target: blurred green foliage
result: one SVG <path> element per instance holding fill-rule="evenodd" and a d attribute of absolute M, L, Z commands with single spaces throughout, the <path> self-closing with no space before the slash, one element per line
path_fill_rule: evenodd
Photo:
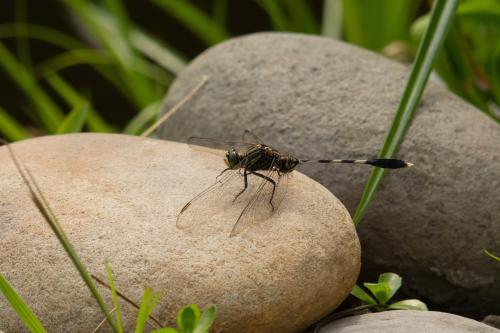
<path fill-rule="evenodd" d="M 125 1 L 117 0 L 88 1 L 84 0 L 58 0 L 69 13 L 74 23 L 74 31 L 68 32 L 46 25 L 33 24 L 26 21 L 27 0 L 15 1 L 12 22 L 0 24 L 0 74 L 9 77 L 11 82 L 24 97 L 15 110 L 8 110 L 0 99 L 0 135 L 14 141 L 42 133 L 64 133 L 81 131 L 141 133 L 156 118 L 164 95 L 174 77 L 182 70 L 188 60 L 165 40 L 161 40 L 132 20 Z M 245 0 L 266 14 L 273 30 L 321 34 L 327 37 L 340 39 L 384 54 L 399 61 L 411 62 L 429 20 L 430 1 L 412 0 L 324 0 L 320 2 L 301 0 Z M 500 0 L 461 0 L 451 30 L 437 59 L 435 69 L 440 79 L 455 93 L 471 103 L 495 120 L 499 122 L 500 88 Z M 184 27 L 193 40 L 204 43 L 207 47 L 231 37 L 228 21 L 229 6 L 236 5 L 226 0 L 211 0 L 211 11 L 191 0 L 151 0 L 146 4 L 162 13 L 167 21 L 174 21 Z M 105 110 L 97 110 L 92 99 L 92 87 L 80 88 L 74 79 L 64 78 L 64 71 L 75 66 L 88 66 L 109 83 L 109 87 L 123 99 L 137 115 L 124 126 L 108 122 Z M 41 41 L 58 48 L 58 54 L 34 63 L 36 48 L 32 47 L 33 41 Z M 16 47 L 11 47 L 12 39 Z"/>

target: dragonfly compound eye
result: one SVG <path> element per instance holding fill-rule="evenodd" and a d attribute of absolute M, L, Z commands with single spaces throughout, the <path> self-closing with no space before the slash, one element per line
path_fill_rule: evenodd
<path fill-rule="evenodd" d="M 238 153 L 235 149 L 231 149 L 226 153 L 226 157 L 225 161 L 228 167 L 232 169 L 238 167 L 240 161 L 240 157 Z"/>

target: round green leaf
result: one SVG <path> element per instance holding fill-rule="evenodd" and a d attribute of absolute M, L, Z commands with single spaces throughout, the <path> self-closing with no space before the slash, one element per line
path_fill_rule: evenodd
<path fill-rule="evenodd" d="M 388 309 L 393 310 L 418 310 L 427 311 L 428 309 L 426 305 L 426 304 L 419 300 L 415 299 L 407 299 L 409 300 L 405 300 L 393 303 L 389 305 Z"/>
<path fill-rule="evenodd" d="M 387 301 L 391 299 L 397 291 L 398 291 L 402 284 L 402 279 L 398 274 L 394 273 L 384 273 L 379 275 L 378 283 L 384 282 L 388 284 L 389 288 L 389 293 Z"/>

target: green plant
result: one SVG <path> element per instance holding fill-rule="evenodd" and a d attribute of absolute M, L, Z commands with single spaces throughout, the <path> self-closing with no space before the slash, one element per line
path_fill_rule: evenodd
<path fill-rule="evenodd" d="M 437 0 L 434 5 L 429 24 L 423 37 L 401 100 L 381 150 L 378 156 L 380 158 L 390 158 L 394 156 L 403 140 L 407 131 L 410 126 L 419 102 L 425 87 L 433 65 L 434 61 L 451 23 L 458 0 Z M 355 224 L 358 225 L 361 219 L 382 179 L 385 174 L 386 170 L 379 168 L 374 168 L 365 187 L 353 219 Z"/>
<path fill-rule="evenodd" d="M 376 283 L 363 283 L 363 286 L 368 289 L 370 293 L 367 292 L 357 285 L 356 284 L 351 292 L 351 295 L 366 303 L 366 304 L 373 305 L 372 309 L 378 312 L 388 310 L 402 310 L 406 309 L 411 310 L 428 310 L 426 304 L 416 299 L 410 299 L 399 301 L 389 304 L 389 302 L 394 296 L 401 286 L 402 282 L 402 278 L 398 274 L 392 273 L 384 273 L 379 275 L 378 282 Z"/>
<path fill-rule="evenodd" d="M 164 328 L 156 330 L 151 333 L 207 333 L 209 329 L 212 325 L 215 319 L 216 311 L 214 306 L 210 307 L 202 313 L 201 313 L 199 309 L 195 304 L 191 304 L 182 308 L 179 312 L 177 318 L 177 329 L 173 328 Z"/>

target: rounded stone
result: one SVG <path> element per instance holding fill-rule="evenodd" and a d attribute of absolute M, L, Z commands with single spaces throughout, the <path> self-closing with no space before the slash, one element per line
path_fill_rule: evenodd
<path fill-rule="evenodd" d="M 500 186 L 500 128 L 491 119 L 441 86 L 430 81 L 413 122 L 397 156 L 416 164 L 413 168 L 388 172 L 367 211 L 359 229 L 363 252 L 362 281 L 374 281 L 381 272 L 395 271 L 404 277 L 403 292 L 430 301 L 430 307 L 480 318 L 500 311 L 500 266 L 484 254 L 483 249 L 500 250 L 500 222 L 499 218 Z M 375 156 L 381 147 L 402 94 L 410 69 L 373 53 L 330 39 L 296 34 L 274 33 L 260 33 L 226 41 L 210 49 L 191 62 L 170 87 L 164 113 L 191 90 L 204 74 L 209 76 L 208 82 L 161 129 L 160 138 L 184 141 L 191 136 L 238 138 L 245 129 L 251 129 L 267 143 L 306 159 L 365 158 Z M 309 164 L 297 168 L 327 187 L 354 213 L 371 170 L 363 165 L 317 165 Z"/>
<path fill-rule="evenodd" d="M 358 276 L 360 265 L 360 250 L 358 238 L 346 209 L 327 189 L 295 171 L 287 194 L 278 210 L 268 220 L 252 223 L 234 237 L 228 237 L 235 220 L 229 213 L 223 212 L 204 224 L 183 230 L 176 228 L 176 216 L 183 204 L 214 181 L 225 165 L 218 156 L 194 151 L 183 144 L 123 135 L 75 134 L 37 138 L 12 144 L 14 151 L 35 177 L 67 235 L 90 272 L 106 280 L 105 260 L 109 260 L 118 289 L 139 304 L 144 287 L 149 286 L 163 296 L 152 314 L 172 327 L 177 312 L 183 305 L 195 303 L 203 309 L 214 303 L 217 307 L 217 316 L 214 332 L 298 332 L 334 309 L 348 295 Z M 50 332 L 91 332 L 103 318 L 96 304 L 49 227 L 31 201 L 27 189 L 17 172 L 5 147 L 0 147 L 0 237 L 0 271 L 20 294 Z M 4 299 L 0 297 L 0 329 L 10 332 L 22 332 L 24 327 Z M 130 331 L 138 312 L 122 302 L 122 311 Z M 109 291 L 99 287 L 110 306 Z"/>
<path fill-rule="evenodd" d="M 367 333 L 398 333 L 402 332 L 423 333 L 435 332 L 444 333 L 499 333 L 500 330 L 471 319 L 447 313 L 430 311 L 399 310 L 397 311 L 388 311 L 376 313 L 372 313 L 340 319 L 329 324 L 320 329 L 318 333 L 356 333 L 360 332 Z"/>

